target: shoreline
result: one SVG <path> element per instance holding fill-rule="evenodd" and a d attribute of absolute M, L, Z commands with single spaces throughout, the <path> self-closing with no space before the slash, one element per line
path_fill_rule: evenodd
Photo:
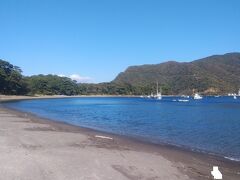
<path fill-rule="evenodd" d="M 208 156 L 212 156 L 223 161 L 228 161 L 235 162 L 240 164 L 240 159 L 232 158 L 234 157 L 229 157 L 225 155 L 213 153 L 205 150 L 195 149 L 186 146 L 182 146 L 177 144 L 173 144 L 159 141 L 160 142 L 156 142 L 148 141 L 150 140 L 144 138 L 140 139 L 138 137 L 134 137 L 125 135 L 113 134 L 115 133 L 107 132 L 102 130 L 98 130 L 90 127 L 86 127 L 75 125 L 55 119 L 44 118 L 33 113 L 22 111 L 14 108 L 8 107 L 7 107 L 3 105 L 3 108 L 10 110 L 11 110 L 15 113 L 23 114 L 27 114 L 32 117 L 34 118 L 43 119 L 47 121 L 47 122 L 52 121 L 57 123 L 61 123 L 67 125 L 79 128 L 83 130 L 84 129 L 91 131 L 102 133 L 104 133 L 108 135 L 115 136 L 126 139 L 150 145 L 158 146 L 162 146 L 171 148 L 175 148 L 178 150 L 184 151 L 192 153 L 198 153 L 204 156 L 206 155 Z M 74 96 L 61 96 L 63 95 L 46 96 L 5 96 L 6 98 L 5 99 L 1 99 L 1 94 L 0 97 L 0 109 L 1 107 L 1 103 L 6 103 L 11 101 L 32 100 L 51 99 L 72 98 L 78 98 L 103 97 L 103 98 L 107 97 L 111 98 L 112 97 L 130 97 L 134 98 L 135 97 L 140 97 L 138 96 L 116 96 L 108 95 L 110 96 L 100 95 L 101 96 L 96 95 L 84 96 L 86 95 Z"/>
<path fill-rule="evenodd" d="M 24 100 L 42 99 L 51 99 L 68 98 L 97 98 L 95 97 L 104 98 L 114 98 L 112 97 L 121 98 L 146 98 L 147 96 L 145 95 L 142 97 L 142 95 L 75 95 L 71 96 L 61 95 L 43 95 L 29 96 L 21 95 L 23 96 L 13 95 L 1 95 L 0 93 L 0 103 L 5 102 L 11 101 Z M 182 95 L 162 95 L 162 97 L 180 97 L 180 99 Z M 204 97 L 215 97 L 215 95 L 204 95 Z M 229 97 L 229 95 L 221 95 L 219 96 Z M 194 97 L 192 96 L 190 95 L 190 97 Z"/>
<path fill-rule="evenodd" d="M 152 154 L 156 154 L 168 160 L 174 164 L 177 164 L 176 167 L 180 172 L 188 176 L 189 178 L 202 180 L 203 179 L 212 179 L 210 172 L 212 170 L 212 166 L 218 166 L 222 172 L 225 179 L 240 179 L 240 162 L 233 161 L 220 157 L 213 155 L 208 154 L 201 152 L 196 152 L 186 149 L 172 145 L 164 144 L 155 144 L 120 135 L 116 135 L 95 130 L 88 128 L 81 127 L 68 124 L 64 122 L 60 122 L 39 117 L 33 114 L 29 113 L 22 112 L 14 109 L 10 109 L 5 107 L 1 107 L 1 102 L 0 104 L 0 110 L 16 116 L 22 118 L 30 119 L 30 123 L 34 123 L 47 125 L 51 127 L 56 131 L 62 133 L 75 133 L 83 135 L 89 137 L 92 141 L 96 141 L 96 135 L 106 137 L 111 137 L 114 141 L 109 143 L 109 142 L 100 143 L 99 146 L 104 149 L 110 150 L 113 149 L 116 151 L 130 151 L 146 153 Z M 16 99 L 12 98 L 9 100 L 25 100 L 23 99 Z M 39 129 L 39 131 L 49 131 L 47 130 Z M 7 99 L 3 102 L 10 101 Z M 61 97 L 53 97 L 56 98 L 63 98 Z M 27 98 L 30 99 L 36 99 L 34 98 Z"/>
<path fill-rule="evenodd" d="M 72 96 L 60 95 L 48 95 L 32 96 L 25 96 L 9 95 L 1 95 L 0 93 L 0 103 L 3 102 L 13 101 L 20 100 L 24 100 L 41 99 L 51 99 L 68 98 L 83 98 L 100 97 L 130 97 L 141 97 L 137 95 L 76 95 Z"/>
<path fill-rule="evenodd" d="M 88 127 L 80 126 L 65 122 L 54 119 L 53 119 L 42 117 L 33 113 L 29 112 L 22 111 L 14 108 L 4 106 L 3 104 L 1 108 L 1 102 L 0 104 L 0 108 L 4 109 L 14 114 L 20 115 L 21 117 L 26 116 L 31 117 L 31 119 L 36 120 L 45 121 L 43 122 L 49 123 L 54 122 L 54 124 L 60 124 L 64 125 L 69 126 L 73 129 L 77 129 L 77 131 L 90 132 L 94 134 L 98 133 L 103 135 L 104 133 L 104 136 L 111 136 L 116 138 L 116 137 L 121 139 L 128 140 L 131 142 L 134 142 L 147 145 L 161 148 L 165 148 L 174 149 L 178 151 L 182 151 L 188 153 L 198 154 L 201 156 L 209 156 L 209 157 L 217 159 L 221 161 L 231 162 L 235 163 L 239 163 L 239 167 L 240 165 L 240 160 L 230 157 L 225 156 L 202 150 L 192 148 L 175 144 L 168 143 L 159 141 L 160 142 L 153 142 L 148 140 L 148 139 L 135 137 L 124 135 L 116 134 L 109 132 Z M 13 101 L 17 101 L 26 100 L 24 99 L 20 99 L 22 100 L 17 99 L 19 100 L 10 100 Z M 2 103 L 7 103 L 7 101 L 6 101 Z M 39 98 L 42 99 L 44 98 Z"/>

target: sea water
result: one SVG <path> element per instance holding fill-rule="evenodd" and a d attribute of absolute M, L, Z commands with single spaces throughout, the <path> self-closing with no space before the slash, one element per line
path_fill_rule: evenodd
<path fill-rule="evenodd" d="M 54 99 L 26 100 L 6 103 L 6 106 L 26 112 L 30 112 L 44 118 L 48 118 L 53 120 L 66 122 L 78 126 L 85 127 L 135 138 L 155 143 L 166 143 L 194 150 L 215 154 L 226 157 L 232 160 L 240 160 L 240 97 L 233 99 L 233 97 L 205 97 L 201 100 L 194 100 L 193 98 L 169 97 L 165 97 L 161 100 L 143 98 L 111 97 L 86 97 L 82 98 L 68 98 Z"/>

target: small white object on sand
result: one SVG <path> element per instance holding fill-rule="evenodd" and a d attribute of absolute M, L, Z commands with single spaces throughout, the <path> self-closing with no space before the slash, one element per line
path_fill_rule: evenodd
<path fill-rule="evenodd" d="M 95 135 L 96 138 L 100 138 L 105 139 L 113 140 L 113 138 L 105 136 Z"/>

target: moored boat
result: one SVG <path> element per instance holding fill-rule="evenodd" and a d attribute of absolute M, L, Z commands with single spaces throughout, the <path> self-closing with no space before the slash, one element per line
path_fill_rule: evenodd
<path fill-rule="evenodd" d="M 158 100 L 161 100 L 162 98 L 161 90 L 160 93 L 158 87 L 158 83 L 157 81 L 157 86 L 155 98 Z"/>
<path fill-rule="evenodd" d="M 204 98 L 197 93 L 195 93 L 193 98 L 196 100 L 199 100 Z"/>

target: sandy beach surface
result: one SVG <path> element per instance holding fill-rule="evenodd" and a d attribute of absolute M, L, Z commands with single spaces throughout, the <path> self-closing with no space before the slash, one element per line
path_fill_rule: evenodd
<path fill-rule="evenodd" d="M 155 145 L 123 137 L 74 126 L 37 117 L 30 114 L 7 109 L 0 104 L 0 179 L 9 180 L 7 179 L 40 180 L 44 179 L 55 180 L 60 180 L 64 179 L 69 180 L 76 179 L 81 180 L 142 180 L 162 180 L 213 179 L 210 174 L 213 165 L 218 166 L 223 175 L 223 179 L 234 180 L 240 179 L 240 163 L 227 160 L 222 158 L 184 150 L 166 145 Z M 10 98 L 5 97 L 5 100 L 10 99 L 26 99 L 26 97 Z"/>

